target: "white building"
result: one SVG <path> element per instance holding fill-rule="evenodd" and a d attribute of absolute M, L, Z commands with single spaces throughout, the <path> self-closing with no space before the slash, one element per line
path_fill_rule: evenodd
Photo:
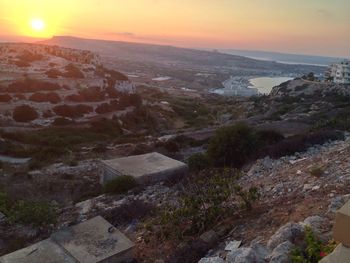
<path fill-rule="evenodd" d="M 326 77 L 332 79 L 334 83 L 345 84 L 350 84 L 350 62 L 349 60 L 345 60 L 341 62 L 336 64 L 332 64 L 327 74 L 326 73 Z"/>

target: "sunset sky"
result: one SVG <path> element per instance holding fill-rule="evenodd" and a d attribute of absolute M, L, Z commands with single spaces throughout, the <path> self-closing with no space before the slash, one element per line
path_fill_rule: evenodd
<path fill-rule="evenodd" d="M 120 40 L 166 44 L 188 47 L 227 49 L 246 49 L 276 51 L 295 53 L 350 57 L 350 0 L 344 0 L 168 0 L 0 0 L 0 40 L 4 41 L 15 40 L 28 40 L 28 38 L 48 38 L 54 35 L 68 35 L 89 38 Z"/>

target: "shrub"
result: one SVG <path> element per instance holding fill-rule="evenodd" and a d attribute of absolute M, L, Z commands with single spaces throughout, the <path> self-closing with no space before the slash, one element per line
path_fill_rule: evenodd
<path fill-rule="evenodd" d="M 222 220 L 232 215 L 235 211 L 238 212 L 241 208 L 248 209 L 252 209 L 252 202 L 254 202 L 260 197 L 256 188 L 252 188 L 247 191 L 242 189 L 237 183 L 237 179 L 242 175 L 238 171 L 232 170 L 206 170 L 192 178 L 190 178 L 184 182 L 184 189 L 180 198 L 178 206 L 166 208 L 160 219 L 160 224 L 163 225 L 163 233 L 165 233 L 165 237 L 174 235 L 181 239 L 185 235 L 191 235 L 198 234 L 207 230 L 220 220 Z"/>
<path fill-rule="evenodd" d="M 50 224 L 56 222 L 57 212 L 56 208 L 48 203 L 44 202 L 35 202 L 23 200 L 19 200 L 15 201 L 9 199 L 6 193 L 0 191 L 0 211 L 2 212 L 9 218 L 10 222 L 17 223 L 39 226 Z"/>
<path fill-rule="evenodd" d="M 81 72 L 79 68 L 72 64 L 68 64 L 65 68 L 66 72 L 64 73 L 63 74 L 64 77 L 70 78 L 81 79 L 85 77 L 83 73 Z"/>
<path fill-rule="evenodd" d="M 74 118 L 79 118 L 84 116 L 84 115 L 89 113 L 93 111 L 93 108 L 90 106 L 82 104 L 78 104 L 80 105 L 73 105 L 75 106 L 67 105 L 63 105 L 55 106 L 53 109 L 54 112 L 58 115 L 63 117 Z"/>
<path fill-rule="evenodd" d="M 9 102 L 13 99 L 12 98 L 9 94 L 0 94 L 0 102 Z"/>
<path fill-rule="evenodd" d="M 56 117 L 52 124 L 55 126 L 65 126 L 70 125 L 75 123 L 75 122 L 69 119 L 61 117 L 58 117 L 57 119 Z"/>
<path fill-rule="evenodd" d="M 188 159 L 188 164 L 190 171 L 197 172 L 198 172 L 205 169 L 209 167 L 209 164 L 208 157 L 206 154 L 202 153 L 198 153 L 193 155 Z"/>
<path fill-rule="evenodd" d="M 95 102 L 104 101 L 105 99 L 105 93 L 103 92 L 102 91 L 100 87 L 89 87 L 79 91 L 79 95 L 83 97 L 84 101 L 89 102 Z"/>
<path fill-rule="evenodd" d="M 36 226 L 46 225 L 50 224 L 55 223 L 57 214 L 56 213 L 56 209 L 48 203 L 44 202 L 36 202 L 24 201 L 22 200 L 15 203 L 11 209 L 9 213 L 9 219 L 14 222 L 18 223 L 35 225 Z"/>
<path fill-rule="evenodd" d="M 310 227 L 306 227 L 305 230 L 305 234 L 304 241 L 305 243 L 303 247 L 294 249 L 291 254 L 291 259 L 293 263 L 317 263 L 324 257 L 332 252 L 335 248 L 336 247 L 336 243 L 331 241 L 327 244 L 323 244 L 315 235 Z"/>
<path fill-rule="evenodd" d="M 7 89 L 8 92 L 13 92 L 24 93 L 42 91 L 52 91 L 61 89 L 61 86 L 55 83 L 54 83 L 27 78 L 25 79 L 16 81 L 10 84 Z"/>
<path fill-rule="evenodd" d="M 56 93 L 55 92 L 52 92 L 48 93 L 36 93 L 32 94 L 29 98 L 29 100 L 36 102 L 49 102 L 53 104 L 56 104 L 60 102 L 61 100 L 60 96 Z"/>
<path fill-rule="evenodd" d="M 109 181 L 104 185 L 103 190 L 105 193 L 114 194 L 123 194 L 136 187 L 137 185 L 137 183 L 134 177 L 124 175 L 126 176 L 119 176 L 116 178 L 110 181 Z"/>
<path fill-rule="evenodd" d="M 18 122 L 30 122 L 38 118 L 38 114 L 35 109 L 30 106 L 26 105 L 24 105 L 16 107 L 13 113 L 13 119 Z"/>
<path fill-rule="evenodd" d="M 63 76 L 63 73 L 56 69 L 52 69 L 48 70 L 45 74 L 50 78 L 58 78 L 59 76 Z"/>
<path fill-rule="evenodd" d="M 235 125 L 218 129 L 216 133 L 210 141 L 208 148 L 208 153 L 209 161 L 215 166 L 228 166 L 238 168 L 242 167 L 245 163 L 255 157 L 257 151 L 266 145 L 272 144 L 277 142 L 284 138 L 282 135 L 275 131 L 263 130 L 256 130 L 242 123 L 240 123 Z"/>
<path fill-rule="evenodd" d="M 324 169 L 322 167 L 318 166 L 313 166 L 310 170 L 310 174 L 313 176 L 317 177 L 321 177 L 323 174 L 324 173 Z"/>

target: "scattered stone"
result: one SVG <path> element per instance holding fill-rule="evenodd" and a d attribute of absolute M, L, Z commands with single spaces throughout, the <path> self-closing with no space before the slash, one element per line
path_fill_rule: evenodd
<path fill-rule="evenodd" d="M 215 243 L 219 240 L 219 236 L 217 234 L 214 230 L 210 230 L 206 232 L 201 235 L 200 238 L 203 242 L 210 244 L 214 244 Z"/>
<path fill-rule="evenodd" d="M 313 185 L 312 187 L 312 184 L 304 184 L 303 189 L 304 191 L 308 191 L 308 190 L 312 189 Z"/>
<path fill-rule="evenodd" d="M 238 241 L 234 240 L 236 241 L 231 241 L 226 245 L 225 250 L 226 251 L 232 251 L 239 248 L 241 246 L 242 242 L 243 241 Z"/>

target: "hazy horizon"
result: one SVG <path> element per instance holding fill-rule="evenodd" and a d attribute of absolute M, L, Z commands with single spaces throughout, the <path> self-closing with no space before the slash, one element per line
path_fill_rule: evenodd
<path fill-rule="evenodd" d="M 87 1 L 78 0 L 73 2 L 66 0 L 56 1 L 28 0 L 22 1 L 18 0 L 10 1 L 0 0 L 0 27 L 1 31 L 0 40 L 11 39 L 18 41 L 28 41 L 33 38 L 45 39 L 57 35 L 63 35 L 94 39 L 134 42 L 176 46 L 180 47 L 199 48 L 253 50 L 297 54 L 337 57 L 350 57 L 350 49 L 348 44 L 350 40 L 350 15 L 348 11 L 350 7 L 350 2 L 336 0 L 331 2 L 324 0 L 303 2 L 299 0 L 291 2 L 271 0 L 261 1 L 253 0 L 249 1 L 239 0 L 232 1 L 224 0 L 214 2 L 209 0 L 199 1 L 195 0 L 185 1 L 132 0 L 127 2 L 107 0 L 103 1 Z"/>

